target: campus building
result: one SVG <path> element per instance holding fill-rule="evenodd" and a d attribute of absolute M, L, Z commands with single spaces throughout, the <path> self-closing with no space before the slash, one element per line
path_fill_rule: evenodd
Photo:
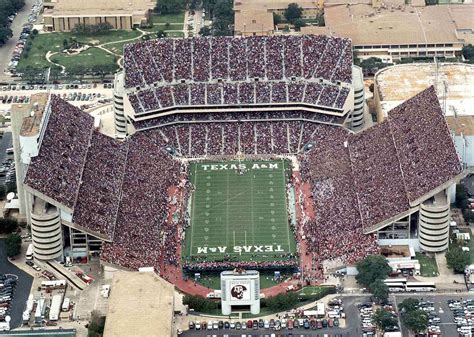
<path fill-rule="evenodd" d="M 264 35 L 268 36 L 274 34 L 274 27 L 273 14 L 277 14 L 284 18 L 284 12 L 288 5 L 292 3 L 298 4 L 303 9 L 302 18 L 314 18 L 319 14 L 323 6 L 323 0 L 309 0 L 289 1 L 255 0 L 234 0 L 234 35 L 241 36 L 247 36 Z"/>
<path fill-rule="evenodd" d="M 474 42 L 474 7 L 473 3 L 463 4 L 454 4 L 435 6 L 424 6 L 424 2 L 419 7 L 415 4 L 407 5 L 402 1 L 375 1 L 371 3 L 363 2 L 335 2 L 327 1 L 324 10 L 325 27 L 308 26 L 300 28 L 303 34 L 326 34 L 348 38 L 352 40 L 354 50 L 359 58 L 364 59 L 375 57 L 381 58 L 385 62 L 392 62 L 405 58 L 434 57 L 449 59 L 460 56 L 463 45 Z"/>
<path fill-rule="evenodd" d="M 109 23 L 114 29 L 123 30 L 130 30 L 144 23 L 148 22 L 150 13 L 155 6 L 157 2 L 149 0 L 114 0 L 110 1 L 104 0 L 86 0 L 78 2 L 66 0 L 53 0 L 52 2 L 46 3 L 43 15 L 44 19 L 44 28 L 46 31 L 59 32 L 64 32 L 71 31 L 77 24 L 90 25 L 94 25 L 102 23 Z"/>

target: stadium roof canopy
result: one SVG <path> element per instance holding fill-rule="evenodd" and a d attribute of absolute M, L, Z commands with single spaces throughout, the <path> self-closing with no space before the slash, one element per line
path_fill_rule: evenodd
<path fill-rule="evenodd" d="M 167 111 L 177 107 L 181 109 L 190 108 L 243 107 L 247 106 L 258 107 L 298 105 L 311 109 L 326 109 L 335 113 L 342 113 L 344 104 L 349 94 L 352 80 L 352 53 L 351 40 L 342 38 L 313 35 L 299 36 L 205 37 L 181 39 L 158 39 L 129 44 L 124 47 L 124 67 L 125 85 L 130 103 L 137 116 L 152 111 Z M 334 98 L 329 101 L 321 98 L 328 95 Z M 295 100 L 299 95 L 294 94 L 304 92 L 301 99 Z"/>
<path fill-rule="evenodd" d="M 160 336 L 172 336 L 172 326 L 174 302 L 174 286 L 152 272 L 129 272 L 121 271 L 115 273 L 112 281 L 106 322 L 104 332 L 104 337 L 124 336 L 124 331 L 130 336 L 156 336 L 158 331 Z"/>
<path fill-rule="evenodd" d="M 38 156 L 32 158 L 24 182 L 27 189 L 51 203 L 71 212 L 73 224 L 115 244 L 120 244 L 120 237 L 135 234 L 125 232 L 132 221 L 137 228 L 146 223 L 156 224 L 157 228 L 163 220 L 156 210 L 167 202 L 166 188 L 177 182 L 169 182 L 166 175 L 156 168 L 156 162 L 167 162 L 171 170 L 179 171 L 179 165 L 165 150 L 169 141 L 163 134 L 160 128 L 137 132 L 122 143 L 93 130 L 93 117 L 55 96 L 51 96 L 51 103 L 43 124 L 43 135 Z M 333 197 L 317 206 L 316 212 L 322 222 L 329 221 L 334 214 L 338 214 L 337 205 L 332 200 L 344 200 L 345 204 L 357 205 L 354 218 L 362 224 L 365 232 L 371 232 L 384 223 L 399 216 L 433 195 L 440 189 L 448 187 L 462 170 L 446 121 L 442 113 L 434 88 L 430 87 L 389 112 L 386 121 L 357 134 L 337 126 L 318 124 L 324 130 L 334 134 L 334 143 L 321 141 L 311 151 L 315 153 L 331 153 L 334 163 L 321 163 L 318 168 L 310 167 L 321 177 L 330 177 L 334 182 L 343 172 L 347 179 L 343 189 L 335 189 Z M 339 221 L 352 221 L 344 216 Z M 143 247 L 132 247 L 139 250 Z"/>

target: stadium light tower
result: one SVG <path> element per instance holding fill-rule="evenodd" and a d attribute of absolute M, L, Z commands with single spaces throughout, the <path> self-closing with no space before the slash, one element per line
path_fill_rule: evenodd
<path fill-rule="evenodd" d="M 447 105 L 447 97 L 448 85 L 446 80 L 443 80 L 443 111 L 444 115 L 446 115 Z"/>

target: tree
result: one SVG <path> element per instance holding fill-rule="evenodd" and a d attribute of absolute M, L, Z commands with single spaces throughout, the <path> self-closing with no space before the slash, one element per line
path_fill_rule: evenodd
<path fill-rule="evenodd" d="M 402 321 L 403 323 L 407 328 L 415 333 L 419 333 L 424 331 L 427 329 L 428 325 L 428 315 L 425 311 L 418 309 L 414 309 L 416 310 L 405 312 L 402 316 Z"/>
<path fill-rule="evenodd" d="M 6 192 L 7 194 L 11 192 L 12 192 L 16 193 L 17 191 L 17 187 L 16 182 L 9 182 L 8 184 L 7 182 L 6 188 Z"/>
<path fill-rule="evenodd" d="M 183 299 L 183 303 L 184 305 L 188 305 L 188 307 L 201 312 L 209 312 L 207 311 L 218 309 L 219 305 L 219 303 L 197 295 L 185 295 Z"/>
<path fill-rule="evenodd" d="M 18 227 L 18 223 L 16 219 L 12 218 L 1 218 L 0 221 L 0 233 L 8 234 L 16 231 Z"/>
<path fill-rule="evenodd" d="M 462 52 L 463 56 L 466 60 L 473 61 L 474 61 L 474 47 L 472 44 L 468 44 L 462 48 Z"/>
<path fill-rule="evenodd" d="M 213 13 L 214 14 L 213 19 L 213 35 L 218 36 L 228 36 L 232 35 L 232 31 L 230 29 L 231 25 L 234 23 L 234 19 L 233 2 L 228 0 L 217 0 L 214 6 Z"/>
<path fill-rule="evenodd" d="M 95 310 L 91 312 L 91 320 L 87 326 L 88 330 L 88 337 L 99 337 L 103 336 L 104 329 L 105 327 L 105 323 L 106 317 L 102 315 L 97 311 L 95 311 Z"/>
<path fill-rule="evenodd" d="M 386 302 L 388 298 L 389 291 L 387 286 L 382 279 L 376 279 L 369 287 L 369 288 L 376 299 L 380 302 Z"/>
<path fill-rule="evenodd" d="M 398 320 L 393 317 L 392 314 L 380 308 L 379 308 L 375 311 L 374 315 L 372 319 L 375 325 L 381 330 L 385 332 L 386 330 L 390 330 L 393 326 L 398 326 Z"/>
<path fill-rule="evenodd" d="M 446 258 L 448 267 L 452 268 L 456 273 L 463 273 L 466 266 L 470 264 L 470 252 L 463 251 L 461 247 L 456 243 L 454 243 L 446 254 Z"/>
<path fill-rule="evenodd" d="M 295 20 L 293 24 L 295 28 L 296 31 L 300 31 L 301 26 L 302 27 L 305 27 L 306 25 L 306 24 L 303 19 L 299 19 Z"/>
<path fill-rule="evenodd" d="M 206 26 L 202 27 L 199 31 L 199 35 L 202 36 L 209 36 L 211 35 L 211 31 L 209 27 Z"/>
<path fill-rule="evenodd" d="M 93 76 L 97 76 L 101 78 L 103 80 L 107 74 L 113 74 L 117 67 L 115 64 L 96 64 L 91 67 L 91 72 Z"/>
<path fill-rule="evenodd" d="M 455 203 L 457 208 L 465 208 L 469 204 L 467 191 L 464 185 L 462 184 L 457 184 L 456 186 L 456 190 Z"/>
<path fill-rule="evenodd" d="M 63 49 L 68 49 L 69 45 L 68 41 L 67 39 L 63 39 Z"/>
<path fill-rule="evenodd" d="M 362 286 L 369 288 L 371 284 L 377 280 L 381 280 L 385 279 L 392 270 L 384 256 L 380 255 L 370 255 L 363 260 L 358 262 L 356 265 L 358 271 L 358 275 L 356 277 L 357 282 Z"/>
<path fill-rule="evenodd" d="M 266 306 L 270 309 L 274 311 L 283 311 L 292 308 L 297 305 L 299 301 L 298 299 L 298 295 L 297 294 L 293 292 L 288 292 L 290 293 L 283 294 L 279 294 L 275 296 L 267 298 L 265 301 Z"/>
<path fill-rule="evenodd" d="M 184 1 L 182 0 L 157 0 L 157 4 L 155 8 L 155 11 L 161 14 L 169 14 L 178 13 L 184 9 Z"/>
<path fill-rule="evenodd" d="M 281 15 L 277 14 L 278 13 L 273 13 L 273 22 L 275 26 L 281 23 L 282 22 L 282 18 Z"/>
<path fill-rule="evenodd" d="M 414 298 L 406 298 L 408 299 L 404 299 L 398 306 L 399 311 L 403 314 L 404 313 L 413 311 L 417 309 L 419 304 L 419 300 Z"/>
<path fill-rule="evenodd" d="M 158 30 L 156 33 L 156 37 L 159 38 L 163 38 L 167 37 L 167 33 L 166 32 L 162 30 Z"/>
<path fill-rule="evenodd" d="M 3 46 L 13 35 L 12 31 L 9 27 L 5 26 L 6 27 L 0 27 L 0 46 Z"/>
<path fill-rule="evenodd" d="M 301 18 L 303 11 L 303 10 L 298 4 L 294 3 L 290 3 L 284 12 L 284 15 L 287 21 L 293 24 L 297 19 L 301 19 Z"/>
<path fill-rule="evenodd" d="M 12 233 L 13 234 L 9 234 L 6 240 L 6 253 L 8 257 L 13 257 L 19 254 L 21 249 L 21 238 L 18 234 Z"/>

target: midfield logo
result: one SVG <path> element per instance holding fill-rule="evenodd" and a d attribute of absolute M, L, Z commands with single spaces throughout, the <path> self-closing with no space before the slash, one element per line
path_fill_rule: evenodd
<path fill-rule="evenodd" d="M 239 164 L 201 164 L 201 168 L 205 171 L 230 170 L 250 170 L 271 169 L 278 169 L 278 163 L 255 163 L 252 165 L 247 166 L 247 164 L 243 163 Z"/>
<path fill-rule="evenodd" d="M 276 252 L 281 253 L 286 251 L 279 245 L 245 245 L 243 246 L 233 246 L 230 252 L 227 246 L 207 247 L 197 247 L 197 254 L 201 254 L 218 253 L 222 254 L 229 253 L 235 253 L 239 254 L 246 253 L 267 253 Z"/>

